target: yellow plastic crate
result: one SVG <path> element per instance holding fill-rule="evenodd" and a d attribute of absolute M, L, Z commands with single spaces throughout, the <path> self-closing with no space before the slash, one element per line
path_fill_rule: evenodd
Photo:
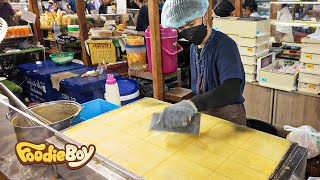
<path fill-rule="evenodd" d="M 87 42 L 88 44 L 89 49 L 92 63 L 93 65 L 101 63 L 103 63 L 103 61 L 104 59 L 106 63 L 115 63 L 117 59 L 116 50 L 115 46 L 113 44 L 112 40 L 91 40 Z"/>

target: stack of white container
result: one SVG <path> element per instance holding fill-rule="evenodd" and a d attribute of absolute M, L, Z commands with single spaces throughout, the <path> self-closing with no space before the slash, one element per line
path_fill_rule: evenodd
<path fill-rule="evenodd" d="M 220 31 L 226 34 L 230 37 L 237 43 L 238 47 L 244 67 L 244 70 L 246 74 L 246 81 L 253 82 L 257 80 L 257 59 L 266 55 L 269 53 L 270 25 L 270 20 L 253 21 L 243 20 L 237 20 L 237 18 L 217 18 L 213 20 L 213 29 Z"/>
<path fill-rule="evenodd" d="M 307 37 L 301 40 L 303 44 L 301 51 L 301 55 L 300 60 L 302 67 L 301 71 L 300 69 L 298 88 L 298 91 L 315 94 L 319 94 L 320 96 L 320 40 L 314 40 Z"/>

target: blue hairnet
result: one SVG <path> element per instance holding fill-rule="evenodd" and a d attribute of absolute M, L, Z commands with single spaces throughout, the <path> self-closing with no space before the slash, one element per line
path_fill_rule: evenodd
<path fill-rule="evenodd" d="M 162 10 L 161 21 L 163 27 L 168 28 L 166 27 L 177 28 L 181 27 L 184 25 L 192 21 L 197 18 L 203 17 L 207 11 L 209 5 L 208 0 L 167 0 L 164 5 Z"/>

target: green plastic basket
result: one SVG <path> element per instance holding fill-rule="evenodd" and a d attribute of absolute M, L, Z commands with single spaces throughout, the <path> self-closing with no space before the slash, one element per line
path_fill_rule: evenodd
<path fill-rule="evenodd" d="M 74 58 L 74 52 L 59 52 L 61 53 L 53 54 L 52 54 L 49 56 L 55 64 L 63 65 L 68 63 L 72 62 L 72 61 Z"/>

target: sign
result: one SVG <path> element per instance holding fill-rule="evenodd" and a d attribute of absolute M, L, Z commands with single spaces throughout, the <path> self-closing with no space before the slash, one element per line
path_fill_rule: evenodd
<path fill-rule="evenodd" d="M 308 64 L 306 65 L 307 69 L 314 69 L 314 64 Z"/>
<path fill-rule="evenodd" d="M 306 56 L 305 57 L 309 59 L 312 59 L 312 54 L 306 54 Z"/>
<path fill-rule="evenodd" d="M 315 85 L 311 84 L 309 84 L 308 87 L 310 89 L 315 89 Z"/>
<path fill-rule="evenodd" d="M 35 23 L 36 19 L 36 15 L 35 14 L 28 11 L 22 11 L 21 15 L 21 19 L 22 19 L 28 22 L 29 23 Z"/>
<path fill-rule="evenodd" d="M 127 14 L 127 4 L 126 0 L 117 0 L 117 14 Z"/>
<path fill-rule="evenodd" d="M 248 48 L 247 51 L 249 52 L 253 52 L 253 48 Z"/>
<path fill-rule="evenodd" d="M 96 147 L 94 145 L 84 146 L 84 145 L 79 148 L 73 144 L 66 144 L 64 149 L 58 149 L 52 144 L 44 144 L 46 143 L 39 144 L 35 144 L 28 142 L 18 142 L 15 147 L 15 151 L 18 159 L 22 165 L 26 165 L 41 164 L 50 165 L 63 164 L 65 163 L 68 169 L 73 170 L 79 169 L 86 165 L 93 157 L 96 151 Z"/>

